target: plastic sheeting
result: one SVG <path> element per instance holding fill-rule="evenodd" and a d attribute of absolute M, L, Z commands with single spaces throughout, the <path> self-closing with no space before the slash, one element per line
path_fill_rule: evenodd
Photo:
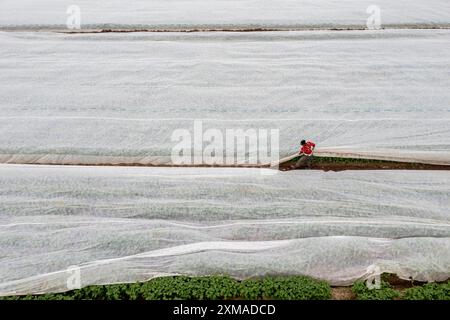
<path fill-rule="evenodd" d="M 297 150 L 300 138 L 310 138 L 318 144 L 318 153 L 443 164 L 450 164 L 450 76 L 450 30 L 385 30 L 381 31 L 343 31 L 231 33 L 157 33 L 69 35 L 50 33 L 0 32 L 0 163 L 82 164 L 169 164 L 171 152 L 176 143 L 170 140 L 175 129 L 192 129 L 194 120 L 202 120 L 204 129 L 215 128 L 224 133 L 226 129 L 280 129 L 280 156 L 288 155 Z"/>
<path fill-rule="evenodd" d="M 450 174 L 446 171 L 366 171 L 331 173 L 312 171 L 279 172 L 268 169 L 238 169 L 36 166 L 0 165 L 0 295 L 64 291 L 75 267 L 80 268 L 81 285 L 131 282 L 169 274 L 207 275 L 225 273 L 237 278 L 266 275 L 303 274 L 327 280 L 336 285 L 344 285 L 377 272 L 393 272 L 402 277 L 428 281 L 447 279 L 450 275 Z M 271 175 L 261 175 L 269 171 L 278 173 Z"/>
<path fill-rule="evenodd" d="M 118 0 L 2 0 L 0 14 L 0 27 L 24 29 L 63 29 L 69 16 L 66 9 L 71 5 L 78 5 L 81 11 L 81 23 L 83 29 L 96 28 L 153 28 L 178 29 L 219 28 L 301 28 L 366 27 L 366 20 L 372 14 L 365 12 L 369 6 L 376 5 L 380 8 L 381 24 L 389 26 L 409 26 L 422 27 L 450 25 L 450 3 L 446 0 L 276 0 L 130 0 L 126 1 Z"/>

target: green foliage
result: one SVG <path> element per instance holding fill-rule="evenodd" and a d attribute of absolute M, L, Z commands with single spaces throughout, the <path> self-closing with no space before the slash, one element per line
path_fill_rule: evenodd
<path fill-rule="evenodd" d="M 263 289 L 261 285 L 261 280 L 255 279 L 247 279 L 249 280 L 242 281 L 240 287 L 240 295 L 242 299 L 249 300 L 253 300 L 262 299 L 264 294 Z"/>
<path fill-rule="evenodd" d="M 250 300 L 265 299 L 288 300 L 322 300 L 331 298 L 331 289 L 328 283 L 303 276 L 273 277 L 255 278 L 242 281 L 237 281 L 226 276 L 212 276 L 200 277 L 175 276 L 169 277 L 156 278 L 144 283 L 121 284 L 89 286 L 81 289 L 60 293 L 35 295 L 0 297 L 0 300 L 171 300 L 175 299 L 190 300 L 211 300 L 244 299 Z M 363 281 L 358 281 L 351 287 L 358 300 L 389 300 L 400 298 L 411 300 L 450 300 L 450 281 L 446 283 L 432 283 L 407 289 L 402 296 L 399 291 L 394 290 L 390 284 L 386 281 L 387 277 L 382 277 L 381 289 L 369 289 Z"/>
<path fill-rule="evenodd" d="M 171 300 L 175 299 L 190 300 L 219 300 L 239 298 L 253 300 L 265 298 L 270 299 L 302 300 L 311 299 L 329 299 L 331 295 L 331 289 L 328 283 L 303 276 L 281 277 L 270 277 L 259 279 L 251 279 L 240 282 L 225 276 L 191 277 L 183 276 L 156 278 L 144 283 L 89 286 L 84 288 L 63 293 L 38 295 L 4 297 L 3 299 L 16 300 L 22 299 L 27 300 Z"/>
<path fill-rule="evenodd" d="M 403 298 L 407 300 L 450 300 L 450 281 L 446 283 L 430 283 L 423 286 L 410 288 L 405 291 Z"/>
<path fill-rule="evenodd" d="M 353 293 L 355 294 L 358 300 L 392 300 L 396 298 L 400 297 L 400 293 L 392 288 L 392 287 L 389 283 L 385 281 L 381 281 L 381 285 L 379 289 L 369 289 L 364 281 L 357 281 L 353 284 L 352 289 Z"/>
<path fill-rule="evenodd" d="M 157 278 L 142 285 L 141 291 L 144 299 L 149 300 L 166 300 L 170 299 L 197 300 L 210 300 L 229 299 L 237 296 L 239 291 L 239 283 L 236 281 L 230 278 L 222 276 L 200 277 L 195 277 L 180 276 L 176 277 Z"/>
<path fill-rule="evenodd" d="M 264 298 L 282 300 L 321 300 L 331 298 L 331 289 L 328 283 L 303 276 L 294 276 L 290 277 L 268 277 L 258 280 L 251 280 L 243 281 L 241 287 L 242 289 L 241 296 L 246 299 Z"/>

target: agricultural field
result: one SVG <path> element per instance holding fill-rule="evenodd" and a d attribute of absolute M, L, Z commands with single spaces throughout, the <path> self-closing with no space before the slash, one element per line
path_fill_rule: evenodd
<path fill-rule="evenodd" d="M 299 170 L 269 174 L 273 169 L 217 168 L 179 168 L 40 166 L 6 164 L 0 167 L 2 227 L 0 239 L 3 261 L 0 268 L 3 279 L 0 288 L 1 295 L 64 291 L 67 287 L 68 267 L 78 266 L 83 286 L 146 280 L 155 276 L 184 274 L 198 276 L 224 274 L 240 279 L 269 275 L 305 275 L 328 281 L 332 285 L 351 285 L 354 281 L 371 275 L 374 271 L 371 266 L 376 266 L 379 272 L 398 274 L 401 278 L 422 281 L 444 281 L 449 277 L 450 251 L 448 216 L 450 180 L 447 171 L 390 170 L 326 172 L 318 170 Z"/>
<path fill-rule="evenodd" d="M 7 32 L 1 34 L 0 67 L 9 72 L 0 74 L 0 89 L 2 114 L 0 118 L 0 162 L 28 164 L 131 164 L 158 165 L 171 163 L 174 130 L 183 129 L 194 135 L 195 121 L 200 122 L 204 134 L 210 129 L 218 130 L 224 134 L 226 130 L 279 130 L 279 153 L 282 158 L 298 149 L 300 135 L 321 144 L 316 153 L 328 156 L 345 156 L 450 165 L 450 120 L 448 108 L 450 80 L 448 76 L 450 30 L 371 30 L 363 31 L 246 32 L 242 33 L 205 32 L 184 34 L 174 33 L 131 33 L 79 34 Z"/>
<path fill-rule="evenodd" d="M 429 300 L 450 300 L 450 282 L 434 283 L 428 284 L 411 281 L 400 280 L 393 275 L 383 274 L 380 287 L 376 289 L 368 289 L 364 281 L 357 281 L 350 287 L 331 287 L 327 282 L 303 276 L 266 277 L 262 278 L 251 278 L 240 282 L 226 276 L 214 276 L 194 277 L 180 276 L 156 278 L 147 282 L 140 282 L 128 284 L 119 284 L 90 286 L 61 293 L 57 293 L 34 295 L 19 295 L 0 297 L 0 300 L 105 300 L 113 301 L 120 300 L 257 300 L 265 299 L 278 300 Z"/>
<path fill-rule="evenodd" d="M 450 3 L 445 0 L 380 0 L 375 4 L 368 0 L 172 0 L 101 0 L 97 1 L 3 0 L 0 8 L 0 298 L 7 300 L 246 300 L 326 300 L 330 299 L 387 300 L 450 300 Z M 301 139 L 316 142 L 311 170 L 284 170 L 294 164 Z M 375 278 L 381 281 L 378 289 L 370 289 L 367 283 Z M 369 27 L 379 17 L 381 25 Z"/>

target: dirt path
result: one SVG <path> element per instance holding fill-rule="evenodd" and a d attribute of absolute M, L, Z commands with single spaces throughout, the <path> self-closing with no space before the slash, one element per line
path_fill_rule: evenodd
<path fill-rule="evenodd" d="M 450 165 L 441 165 L 417 163 L 400 162 L 392 161 L 347 158 L 329 157 L 315 156 L 311 168 L 312 170 L 333 171 L 358 170 L 450 170 Z M 107 163 L 58 163 L 58 164 L 42 162 L 43 163 L 30 163 L 24 162 L 18 163 L 12 162 L 9 164 L 34 165 L 47 165 L 70 166 L 87 166 L 136 167 L 163 167 L 186 168 L 190 167 L 197 168 L 270 168 L 269 165 L 242 164 L 220 165 L 197 164 L 187 165 L 159 164 L 124 163 L 117 163 L 113 164 Z M 295 163 L 296 159 L 280 164 L 279 169 L 283 171 L 291 170 L 289 167 Z M 307 168 L 305 168 L 295 170 L 302 170 Z"/>

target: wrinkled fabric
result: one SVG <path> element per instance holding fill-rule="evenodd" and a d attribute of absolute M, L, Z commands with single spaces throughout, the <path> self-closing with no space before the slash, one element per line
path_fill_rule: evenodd
<path fill-rule="evenodd" d="M 397 273 L 400 277 L 428 281 L 444 280 L 450 276 L 450 197 L 450 174 L 446 171 L 354 171 L 338 172 L 302 171 L 282 172 L 266 169 L 95 167 L 0 165 L 0 295 L 63 291 L 68 290 L 67 283 L 73 266 L 80 268 L 81 285 L 142 281 L 157 276 L 172 274 L 202 275 L 225 274 L 241 279 L 265 275 L 303 274 L 326 280 L 335 285 L 347 285 L 358 279 L 373 275 L 373 271 Z"/>
<path fill-rule="evenodd" d="M 169 29 L 248 28 L 322 28 L 327 29 L 335 27 L 352 28 L 365 28 L 367 19 L 374 14 L 372 7 L 377 6 L 380 11 L 380 18 L 382 25 L 390 27 L 413 27 L 448 26 L 450 21 L 450 3 L 445 0 L 379 0 L 375 2 L 371 0 L 169 0 L 95 0 L 2 0 L 0 15 L 0 28 L 25 29 L 64 29 L 73 12 L 70 6 L 77 5 L 80 11 L 82 29 L 102 28 L 115 29 Z"/>
<path fill-rule="evenodd" d="M 1 0 L 0 15 L 0 295 L 69 291 L 78 280 L 80 286 L 141 281 L 160 276 L 226 274 L 238 279 L 268 275 L 307 275 L 328 281 L 334 285 L 346 285 L 387 272 L 422 281 L 440 281 L 450 278 L 450 179 L 448 171 L 351 171 L 338 173 L 313 171 L 282 172 L 266 169 L 226 169 L 60 166 L 64 164 L 93 165 L 172 165 L 173 133 L 178 129 L 193 130 L 194 121 L 201 121 L 204 130 L 251 129 L 279 130 L 280 156 L 285 157 L 298 150 L 300 139 L 317 142 L 316 155 L 378 159 L 450 165 L 450 30 L 450 3 L 446 0 L 379 0 L 279 0 L 150 0 L 76 0 Z M 286 31 L 272 32 L 185 32 L 66 34 L 90 29 L 175 31 L 277 29 Z M 74 4 L 80 8 L 81 30 L 69 30 L 66 22 L 71 22 Z M 378 7 L 382 30 L 365 30 Z M 236 155 L 227 151 L 226 159 Z"/>
<path fill-rule="evenodd" d="M 300 140 L 309 139 L 317 143 L 316 154 L 442 164 L 450 164 L 450 78 L 448 73 L 450 62 L 450 30 L 384 30 L 380 31 L 343 31 L 231 33 L 155 33 L 68 35 L 49 33 L 0 33 L 0 112 L 0 163 L 72 164 L 134 164 L 157 165 L 172 163 L 171 154 L 176 143 L 171 138 L 176 129 L 185 129 L 192 133 L 195 120 L 202 121 L 204 130 L 217 129 L 225 136 L 226 129 L 279 129 L 280 157 L 286 156 L 298 150 Z"/>

